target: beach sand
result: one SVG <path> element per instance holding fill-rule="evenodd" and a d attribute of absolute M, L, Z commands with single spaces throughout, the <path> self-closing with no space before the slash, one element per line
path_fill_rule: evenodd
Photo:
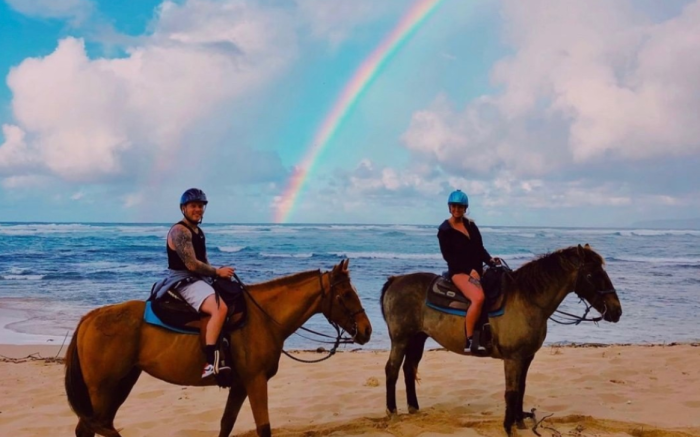
<path fill-rule="evenodd" d="M 503 364 L 499 360 L 468 358 L 439 350 L 426 352 L 419 368 L 418 396 L 421 407 L 419 414 L 407 415 L 403 375 L 399 380 L 397 394 L 400 416 L 390 419 L 385 416 L 384 366 L 388 357 L 388 351 L 343 352 L 319 364 L 301 364 L 282 356 L 278 375 L 269 384 L 270 415 L 273 434 L 279 436 L 365 435 L 378 436 L 503 436 L 504 394 Z M 535 408 L 538 420 L 552 414 L 540 423 L 537 431 L 543 436 L 628 436 L 641 437 L 700 436 L 700 345 L 685 344 L 664 346 L 545 347 L 537 355 L 529 372 L 525 409 Z M 67 404 L 63 386 L 63 365 L 57 357 L 58 346 L 20 346 L 0 345 L 0 436 L 73 436 L 77 419 Z M 217 436 L 227 391 L 214 387 L 199 388 L 170 385 L 143 374 L 117 416 L 115 424 L 124 437 L 149 436 Z M 234 435 L 255 436 L 255 427 L 250 407 L 246 401 L 234 429 Z M 535 436 L 532 430 L 518 430 L 514 435 Z M 299 356 L 319 358 L 314 352 L 300 352 Z"/>

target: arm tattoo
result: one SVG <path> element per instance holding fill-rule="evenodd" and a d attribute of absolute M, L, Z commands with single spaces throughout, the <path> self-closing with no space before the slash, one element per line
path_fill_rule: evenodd
<path fill-rule="evenodd" d="M 181 225 L 173 227 L 170 234 L 171 241 L 174 249 L 189 271 L 205 276 L 216 276 L 216 269 L 212 266 L 196 259 L 196 257 L 192 241 L 191 233 Z"/>

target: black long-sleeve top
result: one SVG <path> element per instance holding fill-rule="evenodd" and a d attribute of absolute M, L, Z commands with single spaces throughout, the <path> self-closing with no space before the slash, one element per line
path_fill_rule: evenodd
<path fill-rule="evenodd" d="M 458 273 L 463 273 L 470 274 L 472 269 L 479 273 L 480 277 L 483 273 L 483 263 L 490 261 L 491 257 L 487 250 L 484 247 L 482 238 L 477 226 L 473 221 L 465 218 L 464 223 L 470 237 L 455 229 L 451 225 L 447 219 L 439 226 L 437 235 L 439 242 L 442 255 L 448 265 L 448 269 L 450 277 Z"/>

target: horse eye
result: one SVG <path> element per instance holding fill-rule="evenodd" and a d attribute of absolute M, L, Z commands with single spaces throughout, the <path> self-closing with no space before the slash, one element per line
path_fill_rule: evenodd
<path fill-rule="evenodd" d="M 587 274 L 586 278 L 589 282 L 590 281 L 592 280 L 592 276 L 591 274 Z"/>

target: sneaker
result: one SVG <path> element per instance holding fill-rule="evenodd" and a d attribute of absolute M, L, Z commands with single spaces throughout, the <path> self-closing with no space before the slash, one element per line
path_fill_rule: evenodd
<path fill-rule="evenodd" d="M 466 353 L 470 353 L 471 351 L 472 338 L 471 337 L 467 337 L 464 349 L 465 354 Z"/>
<path fill-rule="evenodd" d="M 215 374 L 215 369 L 213 365 L 207 363 L 204 368 L 202 374 L 202 379 L 206 378 Z"/>

